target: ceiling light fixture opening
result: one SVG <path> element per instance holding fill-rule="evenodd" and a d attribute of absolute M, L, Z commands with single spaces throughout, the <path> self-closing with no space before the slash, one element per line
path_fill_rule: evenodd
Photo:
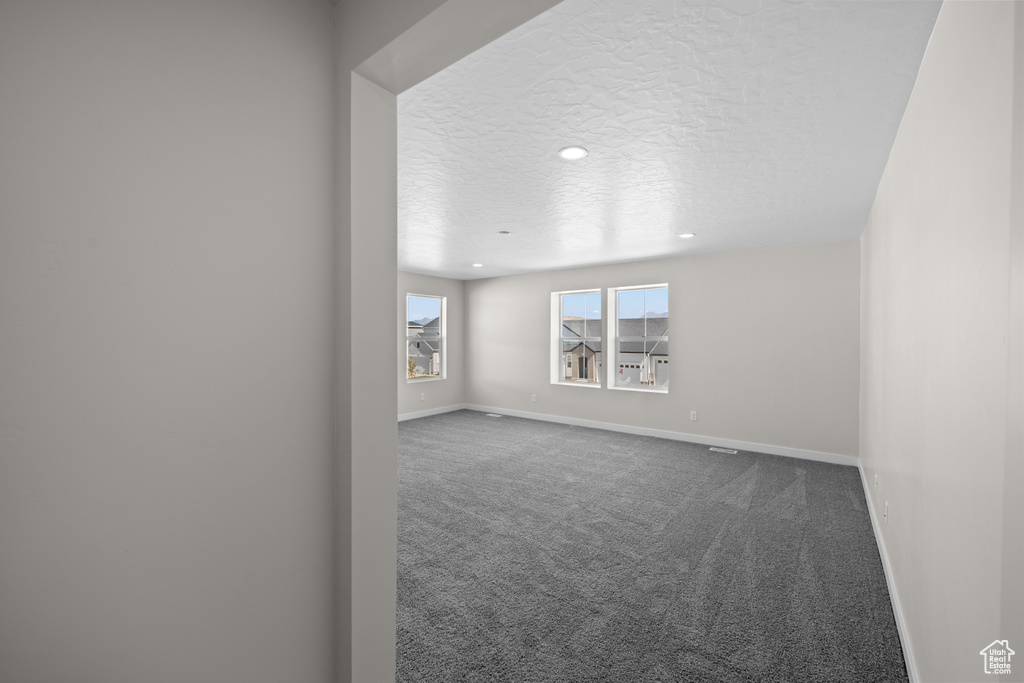
<path fill-rule="evenodd" d="M 572 161 L 582 159 L 588 155 L 588 150 L 580 146 L 568 146 L 559 150 L 558 155 L 563 159 Z"/>
<path fill-rule="evenodd" d="M 476 268 L 480 268 L 484 266 L 483 265 L 482 263 L 476 263 L 472 264 L 472 267 Z"/>
<path fill-rule="evenodd" d="M 511 232 L 506 230 L 502 230 L 497 232 L 497 235 L 502 236 L 507 236 L 511 235 Z"/>
<path fill-rule="evenodd" d="M 683 233 L 679 235 L 679 237 L 684 239 L 688 239 L 692 238 L 696 236 L 695 233 Z"/>

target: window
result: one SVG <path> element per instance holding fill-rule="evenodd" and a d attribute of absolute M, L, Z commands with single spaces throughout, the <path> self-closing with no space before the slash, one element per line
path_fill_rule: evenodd
<path fill-rule="evenodd" d="M 668 285 L 651 285 L 643 287 L 611 289 L 614 304 L 615 334 L 614 387 L 658 391 L 667 391 L 669 382 L 669 342 Z"/>
<path fill-rule="evenodd" d="M 433 379 L 443 379 L 445 375 L 444 363 L 446 326 L 445 321 L 446 297 L 408 294 L 407 298 L 406 317 L 407 334 L 406 341 L 406 364 L 405 373 L 408 381 L 417 381 Z"/>
<path fill-rule="evenodd" d="M 602 352 L 602 293 L 598 290 L 556 293 L 552 295 L 553 321 L 555 332 L 553 339 L 556 348 L 553 365 L 552 382 L 599 387 L 603 371 Z"/>

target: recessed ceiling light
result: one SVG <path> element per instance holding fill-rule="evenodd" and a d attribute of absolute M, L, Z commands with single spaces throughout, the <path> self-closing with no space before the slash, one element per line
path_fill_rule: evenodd
<path fill-rule="evenodd" d="M 683 233 L 679 235 L 680 238 L 689 239 L 695 237 L 695 233 Z"/>
<path fill-rule="evenodd" d="M 585 148 L 578 146 L 570 146 L 560 149 L 557 155 L 566 160 L 578 160 L 587 156 L 588 152 Z"/>
<path fill-rule="evenodd" d="M 502 236 L 507 236 L 511 235 L 511 232 L 506 230 L 502 230 L 497 232 L 497 235 Z"/>
<path fill-rule="evenodd" d="M 481 263 L 475 263 L 471 265 L 473 266 L 471 267 L 478 268 L 483 267 L 483 264 Z"/>

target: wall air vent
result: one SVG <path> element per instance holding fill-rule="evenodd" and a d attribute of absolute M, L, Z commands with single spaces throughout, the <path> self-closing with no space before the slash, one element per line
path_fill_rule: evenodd
<path fill-rule="evenodd" d="M 739 452 L 736 450 L 729 449 L 717 447 L 710 447 L 709 450 L 713 452 L 723 453 L 730 454 L 736 454 Z"/>

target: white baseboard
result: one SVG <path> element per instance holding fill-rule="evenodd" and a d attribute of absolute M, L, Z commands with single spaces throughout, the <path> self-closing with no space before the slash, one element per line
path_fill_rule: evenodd
<path fill-rule="evenodd" d="M 436 408 L 408 413 L 398 415 L 398 422 L 420 418 L 469 408 L 466 404 L 458 404 L 456 405 L 444 406 Z"/>
<path fill-rule="evenodd" d="M 863 466 L 858 464 L 859 469 L 873 531 L 879 551 L 885 577 L 908 674 L 909 683 L 918 683 L 919 678 L 906 624 L 901 607 L 893 575 L 880 524 L 876 515 L 870 487 Z"/>
<path fill-rule="evenodd" d="M 459 407 L 482 412 L 488 412 L 544 421 L 580 426 L 632 434 L 675 440 L 746 451 L 763 453 L 856 467 L 860 464 L 857 457 L 756 443 L 663 430 L 537 413 L 468 404 Z"/>

